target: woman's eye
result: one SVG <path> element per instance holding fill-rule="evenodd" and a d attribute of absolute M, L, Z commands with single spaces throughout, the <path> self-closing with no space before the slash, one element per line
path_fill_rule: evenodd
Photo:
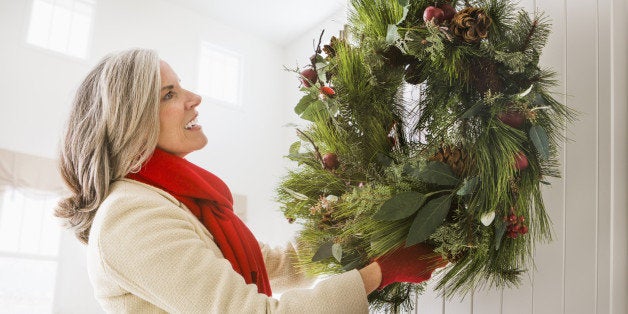
<path fill-rule="evenodd" d="M 168 100 L 173 98 L 174 94 L 172 91 L 169 91 L 163 98 L 164 100 Z"/>

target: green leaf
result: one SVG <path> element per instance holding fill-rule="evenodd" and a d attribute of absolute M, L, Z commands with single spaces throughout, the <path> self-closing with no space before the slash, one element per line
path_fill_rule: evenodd
<path fill-rule="evenodd" d="M 404 7 L 408 6 L 409 2 L 409 0 L 398 0 L 398 4 L 403 7 Z"/>
<path fill-rule="evenodd" d="M 332 246 L 332 254 L 335 259 L 339 262 L 341 262 L 342 254 L 342 248 L 340 244 L 338 243 L 334 243 Z"/>
<path fill-rule="evenodd" d="M 315 262 L 319 261 L 332 257 L 332 246 L 334 245 L 333 241 L 329 241 L 324 243 L 318 248 L 318 249 L 312 258 L 312 261 Z"/>
<path fill-rule="evenodd" d="M 355 261 L 352 261 L 342 267 L 344 271 L 349 271 L 358 267 L 363 266 L 362 261 L 358 260 L 353 260 Z"/>
<path fill-rule="evenodd" d="M 528 95 L 531 91 L 534 85 L 530 85 L 530 87 L 528 88 L 523 92 L 517 95 L 518 98 L 520 99 Z"/>
<path fill-rule="evenodd" d="M 326 69 L 328 65 L 326 62 L 319 62 L 321 63 L 316 63 L 316 67 L 318 79 L 322 82 L 326 82 L 327 80 L 326 74 L 327 70 Z"/>
<path fill-rule="evenodd" d="M 457 185 L 460 180 L 453 173 L 448 165 L 444 163 L 436 161 L 427 162 L 427 166 L 418 173 L 418 178 L 422 181 L 427 183 L 431 183 L 440 185 L 449 186 Z"/>
<path fill-rule="evenodd" d="M 384 154 L 380 152 L 376 154 L 376 160 L 382 165 L 386 167 L 390 166 L 390 165 L 393 161 L 393 159 L 385 154 Z"/>
<path fill-rule="evenodd" d="M 542 94 L 538 93 L 540 94 L 536 94 L 534 100 L 533 99 L 533 104 L 535 107 L 540 106 L 546 106 L 547 104 L 547 103 L 543 97 Z"/>
<path fill-rule="evenodd" d="M 289 154 L 294 155 L 298 154 L 301 144 L 301 142 L 299 141 L 297 141 L 292 144 L 291 145 L 289 149 Z"/>
<path fill-rule="evenodd" d="M 552 184 L 551 183 L 546 181 L 540 180 L 542 181 L 539 181 L 541 184 L 548 185 L 548 186 Z"/>
<path fill-rule="evenodd" d="M 398 25 L 402 23 L 406 18 L 409 11 L 409 5 L 405 5 L 404 7 L 403 5 L 403 13 L 401 18 L 397 21 L 396 25 Z"/>
<path fill-rule="evenodd" d="M 472 107 L 465 111 L 461 117 L 461 118 L 465 119 L 470 118 L 478 114 L 482 111 L 484 104 L 480 103 L 473 105 Z"/>
<path fill-rule="evenodd" d="M 470 179 L 466 180 L 465 180 L 461 188 L 457 191 L 456 195 L 462 196 L 470 194 L 474 191 L 480 179 L 476 176 Z"/>
<path fill-rule="evenodd" d="M 540 155 L 541 159 L 547 160 L 550 155 L 549 148 L 548 137 L 544 129 L 539 125 L 535 125 L 530 128 L 529 134 L 532 141 L 536 149 Z"/>
<path fill-rule="evenodd" d="M 382 204 L 381 208 L 374 214 L 373 219 L 385 221 L 393 221 L 402 219 L 410 216 L 413 214 L 424 204 L 427 197 L 419 192 L 410 191 L 408 192 L 404 192 L 396 195 Z"/>
<path fill-rule="evenodd" d="M 495 232 L 495 243 L 494 241 L 495 246 L 495 250 L 498 250 L 501 244 L 501 242 L 503 238 L 506 231 L 506 223 L 500 219 L 496 219 L 494 220 Z"/>
<path fill-rule="evenodd" d="M 301 115 L 309 106 L 312 103 L 317 99 L 312 98 L 309 94 L 303 96 L 295 107 L 294 110 L 297 115 Z"/>
<path fill-rule="evenodd" d="M 316 63 L 326 62 L 324 57 L 320 54 L 316 54 L 315 60 L 315 64 Z"/>
<path fill-rule="evenodd" d="M 388 44 L 394 44 L 399 38 L 400 40 L 400 36 L 398 32 L 398 28 L 397 26 L 393 24 L 389 24 L 387 29 L 386 42 Z"/>
<path fill-rule="evenodd" d="M 406 247 L 422 242 L 428 239 L 434 232 L 444 221 L 451 205 L 452 197 L 451 195 L 445 195 L 428 202 L 417 214 L 410 228 L 406 242 Z"/>
<path fill-rule="evenodd" d="M 326 111 L 325 105 L 322 101 L 318 100 L 316 100 L 307 107 L 301 115 L 301 119 L 302 118 L 306 120 L 314 122 L 315 117 L 319 116 L 322 113 Z"/>

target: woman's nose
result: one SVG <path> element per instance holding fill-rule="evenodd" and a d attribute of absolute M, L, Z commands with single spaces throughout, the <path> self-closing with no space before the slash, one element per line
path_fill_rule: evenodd
<path fill-rule="evenodd" d="M 201 96 L 192 92 L 190 92 L 189 99 L 186 103 L 186 109 L 191 109 L 201 104 L 202 98 Z"/>

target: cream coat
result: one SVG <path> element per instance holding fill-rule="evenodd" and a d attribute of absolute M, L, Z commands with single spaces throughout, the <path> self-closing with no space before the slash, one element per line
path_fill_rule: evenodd
<path fill-rule="evenodd" d="M 87 255 L 88 272 L 95 291 L 95 295 L 105 311 L 112 313 L 343 313 L 368 313 L 367 299 L 359 271 L 353 270 L 324 280 L 311 289 L 295 289 L 284 292 L 279 300 L 259 293 L 255 285 L 246 283 L 223 256 L 207 230 L 186 207 L 167 192 L 136 181 L 125 179 L 112 184 L 110 193 L 97 211 L 90 234 Z M 262 246 L 262 250 L 273 289 L 275 293 L 284 286 L 303 281 L 303 277 L 294 270 L 288 253 Z"/>

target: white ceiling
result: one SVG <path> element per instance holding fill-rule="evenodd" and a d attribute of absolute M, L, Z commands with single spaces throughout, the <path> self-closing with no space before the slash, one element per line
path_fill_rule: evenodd
<path fill-rule="evenodd" d="M 346 0 L 251 0 L 169 0 L 177 4 L 191 9 L 231 27 L 260 36 L 281 46 L 287 45 L 290 41 L 346 7 Z"/>

